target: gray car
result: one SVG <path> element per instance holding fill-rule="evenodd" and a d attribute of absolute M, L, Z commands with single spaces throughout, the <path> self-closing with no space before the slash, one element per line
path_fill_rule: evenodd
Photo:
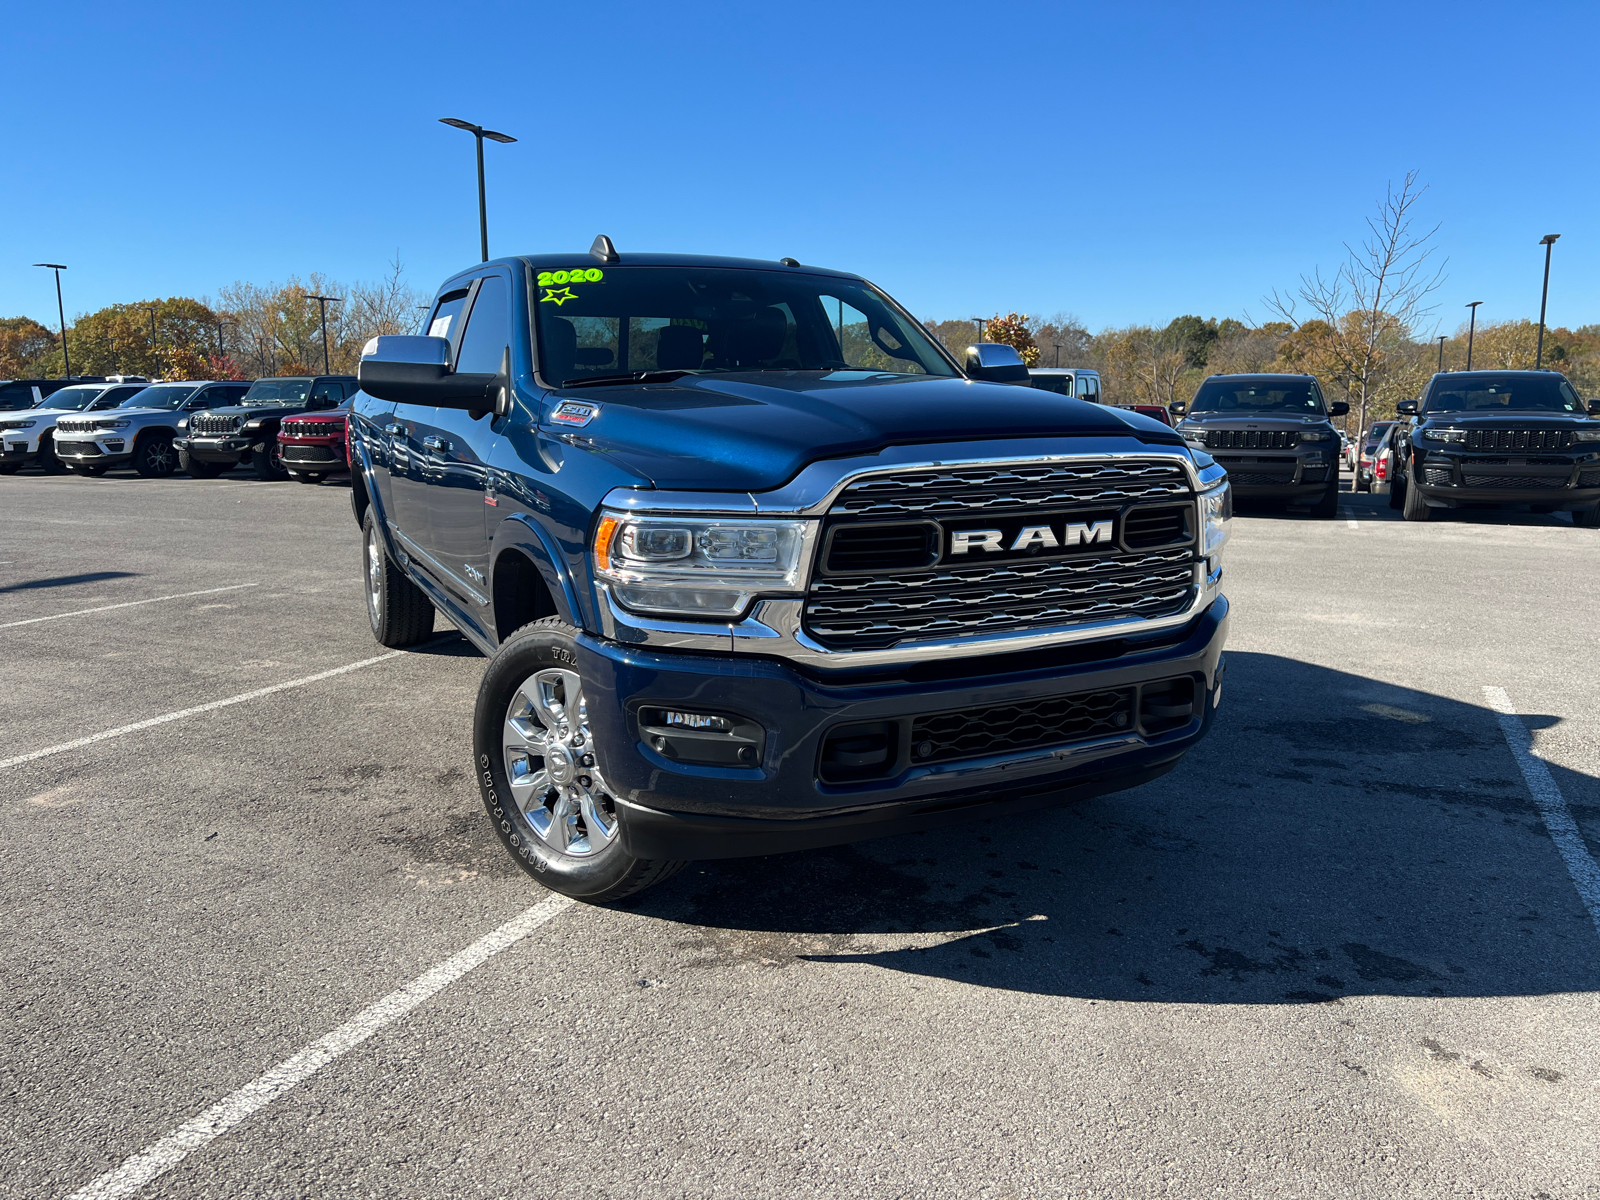
<path fill-rule="evenodd" d="M 75 473 L 100 476 L 113 467 L 131 464 L 141 476 L 168 477 L 178 468 L 178 455 L 173 443 L 188 414 L 202 410 L 236 404 L 249 388 L 249 383 L 186 381 L 151 385 L 129 397 L 111 411 L 57 419 L 55 447 L 56 456 Z"/>
<path fill-rule="evenodd" d="M 1330 418 L 1348 413 L 1346 402 L 1327 403 L 1315 378 L 1309 375 L 1252 374 L 1248 375 L 1212 375 L 1202 382 L 1191 403 L 1175 402 L 1169 407 L 1175 416 L 1184 417 L 1175 427 L 1189 445 L 1206 450 L 1228 473 L 1237 499 L 1271 501 L 1289 505 L 1309 505 L 1313 516 L 1328 518 L 1337 515 L 1340 442 Z"/>

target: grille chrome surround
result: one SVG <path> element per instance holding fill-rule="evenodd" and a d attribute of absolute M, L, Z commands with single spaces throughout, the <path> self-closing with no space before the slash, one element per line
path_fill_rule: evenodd
<path fill-rule="evenodd" d="M 202 412 L 196 414 L 190 418 L 188 429 L 191 435 L 214 436 L 231 434 L 237 431 L 243 423 L 244 418 L 238 415 L 230 416 Z"/>
<path fill-rule="evenodd" d="M 1105 505 L 1188 496 L 1191 492 L 1185 472 L 1175 462 L 1135 462 L 1043 463 L 975 469 L 903 471 L 869 477 L 847 485 L 829 509 L 829 516 L 871 518 L 898 516 L 965 516 L 978 513 L 1014 512 L 1065 505 Z"/>
<path fill-rule="evenodd" d="M 1573 431 L 1566 429 L 1533 429 L 1523 428 L 1501 429 L 1468 428 L 1463 448 L 1470 450 L 1486 450 L 1533 451 L 1563 449 L 1576 444 Z"/>
<path fill-rule="evenodd" d="M 287 419 L 280 424 L 280 431 L 283 436 L 292 437 L 343 438 L 345 431 L 345 421 L 320 418 L 311 420 Z"/>
<path fill-rule="evenodd" d="M 1297 432 L 1288 430 L 1240 430 L 1208 429 L 1204 432 L 1206 449 L 1295 449 L 1300 445 Z"/>

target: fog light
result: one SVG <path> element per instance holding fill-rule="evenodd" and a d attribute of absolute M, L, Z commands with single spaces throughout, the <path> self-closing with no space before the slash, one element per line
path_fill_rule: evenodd
<path fill-rule="evenodd" d="M 732 722 L 725 717 L 679 711 L 667 710 L 662 713 L 664 725 L 694 729 L 708 729 L 726 732 L 732 729 Z"/>

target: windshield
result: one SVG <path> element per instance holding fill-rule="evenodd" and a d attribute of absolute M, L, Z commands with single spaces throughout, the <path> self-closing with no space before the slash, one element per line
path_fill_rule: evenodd
<path fill-rule="evenodd" d="M 1052 375 L 1030 374 L 1030 385 L 1034 388 L 1070 396 L 1073 390 L 1073 377 L 1065 375 Z"/>
<path fill-rule="evenodd" d="M 1368 430 L 1366 438 L 1366 449 L 1373 449 L 1395 422 L 1375 422 Z"/>
<path fill-rule="evenodd" d="M 1268 413 L 1295 416 L 1326 416 L 1320 395 L 1310 380 L 1225 380 L 1213 379 L 1202 383 L 1190 407 L 1190 412 L 1241 413 Z"/>
<path fill-rule="evenodd" d="M 537 273 L 537 304 L 541 373 L 550 383 L 569 384 L 638 372 L 820 371 L 861 370 L 878 373 L 953 376 L 957 374 L 915 322 L 903 318 L 882 295 L 861 282 L 793 271 L 683 267 L 581 267 Z"/>
<path fill-rule="evenodd" d="M 145 388 L 121 402 L 117 407 L 127 409 L 152 409 L 175 410 L 191 397 L 202 385 L 195 383 L 172 385 L 159 385 Z"/>
<path fill-rule="evenodd" d="M 105 385 L 92 385 L 94 386 L 72 387 L 60 389 L 45 399 L 40 408 L 82 411 L 97 397 L 108 389 Z"/>
<path fill-rule="evenodd" d="M 1554 375 L 1529 373 L 1511 373 L 1496 375 L 1476 373 L 1436 376 L 1426 407 L 1425 412 L 1485 412 L 1536 411 L 1581 414 L 1585 413 L 1585 405 L 1566 379 Z"/>
<path fill-rule="evenodd" d="M 309 393 L 312 380 L 303 378 L 284 379 L 262 379 L 255 382 L 239 403 L 243 405 L 279 405 L 303 402 Z"/>

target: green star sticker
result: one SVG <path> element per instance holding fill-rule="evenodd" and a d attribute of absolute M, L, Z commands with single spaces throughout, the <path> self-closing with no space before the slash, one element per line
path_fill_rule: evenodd
<path fill-rule="evenodd" d="M 554 301 L 560 308 L 566 301 L 578 299 L 567 286 L 559 289 L 547 288 L 546 293 L 541 302 Z"/>

